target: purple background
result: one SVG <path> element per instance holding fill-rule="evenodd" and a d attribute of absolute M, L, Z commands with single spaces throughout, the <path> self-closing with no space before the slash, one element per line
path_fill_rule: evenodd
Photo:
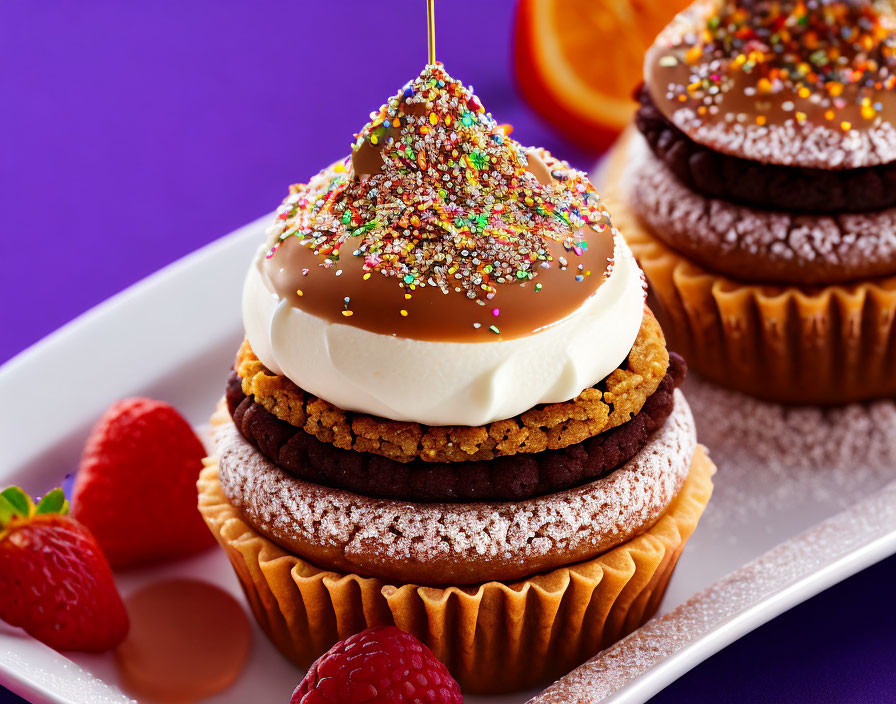
<path fill-rule="evenodd" d="M 250 3 L 219 0 L 65 1 L 4 0 L 0 5 L 0 253 L 0 363 L 85 310 L 164 265 L 275 207 L 287 187 L 347 152 L 352 134 L 382 102 L 425 63 L 423 1 L 378 2 L 258 0 Z M 655 702 L 893 702 L 896 689 L 896 617 L 891 606 L 896 557 L 870 569 L 765 626 L 695 669 L 656 698 Z M 594 159 L 556 136 L 522 104 L 513 86 L 510 45 L 513 3 L 440 0 L 438 7 L 439 56 L 454 75 L 472 84 L 499 121 L 513 123 L 520 142 L 543 145 L 585 169 Z M 0 701 L 16 701 L 0 687 Z"/>

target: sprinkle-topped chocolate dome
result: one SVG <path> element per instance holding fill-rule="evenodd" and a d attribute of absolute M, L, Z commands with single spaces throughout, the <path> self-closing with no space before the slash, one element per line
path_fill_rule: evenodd
<path fill-rule="evenodd" d="M 272 289 L 308 313 L 376 332 L 418 339 L 466 339 L 478 336 L 520 337 L 563 318 L 597 290 L 611 269 L 615 240 L 607 212 L 586 176 L 540 150 L 525 150 L 487 113 L 471 89 L 450 77 L 440 64 L 431 64 L 379 109 L 357 136 L 352 155 L 320 172 L 306 184 L 294 186 L 280 208 L 264 270 Z"/>
<path fill-rule="evenodd" d="M 693 139 L 722 151 L 769 163 L 822 168 L 852 168 L 889 162 L 896 159 L 896 25 L 891 4 L 859 0 L 719 0 L 698 3 L 677 18 L 660 36 L 646 58 L 646 78 L 651 97 L 659 108 Z"/>

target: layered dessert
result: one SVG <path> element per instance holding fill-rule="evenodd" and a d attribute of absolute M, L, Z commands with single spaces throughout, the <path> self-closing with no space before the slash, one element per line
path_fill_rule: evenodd
<path fill-rule="evenodd" d="M 650 281 L 662 322 L 673 344 L 698 371 L 716 383 L 774 401 L 834 404 L 896 395 L 896 102 L 896 25 L 891 4 L 857 0 L 783 0 L 712 0 L 699 2 L 677 17 L 660 35 L 647 55 L 635 126 L 611 156 L 608 176 L 618 208 L 617 219 Z"/>
<path fill-rule="evenodd" d="M 698 444 L 689 408 L 678 388 L 686 371 L 681 358 L 667 351 L 663 331 L 646 305 L 642 273 L 587 177 L 543 150 L 523 148 L 486 111 L 472 91 L 432 63 L 380 108 L 358 134 L 351 155 L 290 190 L 245 277 L 243 313 L 246 334 L 214 420 L 216 453 L 200 479 L 200 508 L 212 532 L 227 552 L 261 626 L 285 655 L 305 668 L 332 644 L 369 626 L 394 625 L 417 636 L 445 663 L 466 691 L 509 691 L 558 676 L 650 618 L 711 493 L 713 466 Z"/>

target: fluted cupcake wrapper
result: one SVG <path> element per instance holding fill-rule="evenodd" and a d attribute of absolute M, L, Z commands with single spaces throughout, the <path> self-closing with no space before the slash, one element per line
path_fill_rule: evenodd
<path fill-rule="evenodd" d="M 632 132 L 627 132 L 609 156 L 604 173 L 603 195 L 613 215 L 613 220 L 637 258 L 650 284 L 651 306 L 660 321 L 670 348 L 683 355 L 691 368 L 720 385 L 774 401 L 790 403 L 846 403 L 896 395 L 896 276 L 831 286 L 769 286 L 737 281 L 706 269 L 666 245 L 640 221 L 626 197 L 626 164 Z"/>
<path fill-rule="evenodd" d="M 492 582 L 470 587 L 425 587 L 323 570 L 277 546 L 248 525 L 226 498 L 219 480 L 217 464 L 210 458 L 199 479 L 199 508 L 207 524 L 229 557 L 259 624 L 280 651 L 301 667 L 307 667 L 337 641 L 370 626 L 393 624 L 423 640 L 448 667 L 466 692 L 501 692 L 522 689 L 553 680 L 639 626 L 655 612 L 683 548 L 711 496 L 714 465 L 699 447 L 685 485 L 657 523 L 647 532 L 591 560 L 511 583 Z"/>
<path fill-rule="evenodd" d="M 685 356 L 691 367 L 718 384 L 774 401 L 797 403 L 844 403 L 896 395 L 896 277 L 851 284 L 813 288 L 753 285 L 741 283 L 705 270 L 660 242 L 633 218 L 621 217 L 617 206 L 617 221 L 648 279 L 670 347 Z"/>

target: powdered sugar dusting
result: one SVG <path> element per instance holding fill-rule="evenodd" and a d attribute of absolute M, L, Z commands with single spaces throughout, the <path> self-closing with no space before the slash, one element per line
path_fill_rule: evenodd
<path fill-rule="evenodd" d="M 843 509 L 883 486 L 896 475 L 896 403 L 889 400 L 831 408 L 781 406 L 721 388 L 692 374 L 684 385 L 692 407 L 701 441 L 709 447 L 720 472 L 713 499 L 703 519 L 705 525 L 730 532 L 732 523 L 747 523 L 768 512 L 808 504 L 827 507 L 829 512 Z"/>
<path fill-rule="evenodd" d="M 672 610 L 598 656 L 532 700 L 538 704 L 598 702 L 728 620 L 876 538 L 896 531 L 896 402 L 888 400 L 830 408 L 782 406 L 723 389 L 692 373 L 684 385 L 701 441 L 708 445 L 717 468 L 713 495 L 677 573 L 690 588 L 673 579 L 665 601 Z M 696 585 L 709 586 L 693 597 Z"/>
<path fill-rule="evenodd" d="M 718 151 L 765 163 L 772 163 L 787 166 L 830 169 L 861 168 L 896 161 L 896 128 L 887 121 L 866 130 L 854 130 L 847 132 L 821 124 L 798 125 L 794 122 L 760 125 L 735 122 L 706 122 L 690 108 L 682 108 L 672 115 L 672 122 L 695 141 Z"/>
<path fill-rule="evenodd" d="M 631 635 L 606 650 L 531 700 L 531 704 L 595 704 L 616 693 L 651 668 L 683 652 L 686 648 L 732 619 L 747 614 L 773 595 L 798 584 L 819 570 L 835 564 L 857 550 L 878 540 L 893 540 L 896 535 L 896 481 L 880 492 L 777 547 L 718 582 L 659 619 L 650 622 Z"/>
<path fill-rule="evenodd" d="M 230 422 L 215 430 L 222 485 L 230 501 L 263 533 L 282 544 L 295 540 L 341 550 L 352 562 L 373 564 L 398 560 L 427 563 L 444 561 L 473 560 L 487 566 L 490 562 L 524 564 L 534 558 L 588 549 L 594 554 L 629 539 L 654 523 L 683 485 L 697 444 L 691 411 L 680 392 L 676 391 L 674 412 L 639 454 L 610 476 L 572 490 L 517 503 L 423 504 L 373 499 L 300 481 L 274 466 L 242 438 Z"/>
<path fill-rule="evenodd" d="M 715 252 L 725 256 L 736 256 L 737 271 L 724 272 L 738 277 L 749 276 L 752 269 L 772 273 L 781 281 L 833 283 L 873 275 L 886 275 L 896 270 L 896 207 L 871 213 L 832 215 L 809 215 L 759 210 L 698 194 L 681 183 L 662 162 L 651 153 L 643 137 L 638 134 L 631 144 L 630 198 L 635 209 L 654 233 L 672 245 L 687 252 L 705 252 L 708 258 Z"/>

